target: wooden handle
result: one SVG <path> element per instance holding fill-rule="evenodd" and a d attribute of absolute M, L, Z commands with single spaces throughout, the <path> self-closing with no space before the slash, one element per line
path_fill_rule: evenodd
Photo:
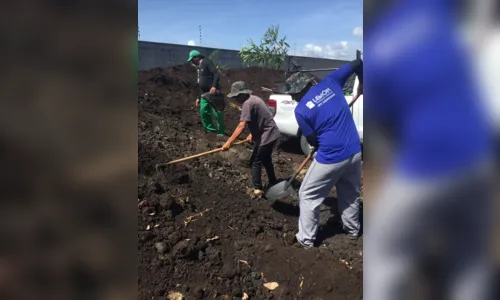
<path fill-rule="evenodd" d="M 218 152 L 223 151 L 223 147 L 219 148 L 201 153 L 187 157 L 186 157 L 169 162 L 165 164 L 168 165 L 175 163 L 181 162 L 192 159 L 204 156 L 210 154 Z M 243 140 L 235 143 L 232 145 L 237 145 L 242 144 L 248 142 L 247 140 Z"/>
<path fill-rule="evenodd" d="M 295 179 L 299 173 L 304 167 L 313 155 L 314 151 L 311 151 L 301 164 L 296 170 L 292 176 L 287 182 L 284 188 L 285 191 L 292 183 Z"/>
<path fill-rule="evenodd" d="M 296 168 L 296 173 L 300 172 L 304 167 L 310 159 L 313 153 L 313 152 L 312 150 L 309 154 L 297 169 Z"/>
<path fill-rule="evenodd" d="M 222 148 L 217 148 L 219 149 L 216 149 L 208 151 L 194 155 L 180 159 L 179 159 L 166 163 L 167 165 L 175 163 L 181 162 L 192 159 L 204 156 L 210 154 L 222 151 Z"/>

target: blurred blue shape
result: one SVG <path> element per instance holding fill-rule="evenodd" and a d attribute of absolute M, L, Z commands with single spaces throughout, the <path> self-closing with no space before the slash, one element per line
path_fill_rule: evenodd
<path fill-rule="evenodd" d="M 391 135 L 397 148 L 395 160 L 395 166 L 401 174 L 411 177 L 437 177 L 448 176 L 471 167 L 479 160 L 487 156 L 492 146 L 491 127 L 482 108 L 481 99 L 470 64 L 470 58 L 464 48 L 454 19 L 456 12 L 450 9 L 450 1 L 402 1 L 380 15 L 379 19 L 366 32 L 365 41 L 365 69 L 366 75 L 365 92 L 368 97 L 366 110 L 369 122 L 380 121 Z"/>
<path fill-rule="evenodd" d="M 490 285 L 491 265 L 487 252 L 490 245 L 492 158 L 493 139 L 492 128 L 486 113 L 470 55 L 464 45 L 456 17 L 459 15 L 462 1 L 442 0 L 387 1 L 385 8 L 371 8 L 364 39 L 365 113 L 368 131 L 365 148 L 368 152 L 380 142 L 370 128 L 381 127 L 390 142 L 389 170 L 380 187 L 380 194 L 374 197 L 372 207 L 366 215 L 364 253 L 364 299 L 376 300 L 407 299 L 414 290 L 423 293 L 422 298 L 451 299 L 490 299 Z M 409 286 L 417 286 L 412 291 Z"/>

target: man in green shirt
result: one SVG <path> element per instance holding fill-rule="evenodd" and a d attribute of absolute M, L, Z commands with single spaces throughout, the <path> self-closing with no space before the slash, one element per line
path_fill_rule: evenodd
<path fill-rule="evenodd" d="M 209 98 L 214 97 L 220 88 L 219 83 L 220 74 L 212 61 L 202 56 L 200 52 L 196 50 L 192 50 L 187 61 L 195 65 L 198 69 L 199 97 L 196 101 L 196 105 L 200 107 L 200 115 L 203 126 L 207 132 L 217 132 L 217 136 L 225 136 L 224 117 L 223 113 L 221 112 L 211 103 Z M 217 128 L 213 125 L 212 118 L 214 115 L 217 122 Z"/>

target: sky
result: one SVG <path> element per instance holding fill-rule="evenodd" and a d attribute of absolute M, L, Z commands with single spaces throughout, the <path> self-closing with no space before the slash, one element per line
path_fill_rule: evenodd
<path fill-rule="evenodd" d="M 294 55 L 342 59 L 354 59 L 356 49 L 362 50 L 363 40 L 362 18 L 363 5 L 362 0 L 316 0 L 311 2 L 295 0 L 138 0 L 138 21 L 140 33 L 139 40 L 144 41 L 159 42 L 238 50 L 247 45 L 250 38 L 257 43 L 269 27 L 279 25 L 280 29 L 280 37 L 286 36 L 288 44 L 290 45 L 289 54 Z M 201 25 L 201 42 L 199 27 Z"/>

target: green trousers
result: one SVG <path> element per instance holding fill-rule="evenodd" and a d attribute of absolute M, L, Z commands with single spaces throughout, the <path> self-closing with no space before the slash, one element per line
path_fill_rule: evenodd
<path fill-rule="evenodd" d="M 224 117 L 223 113 L 217 111 L 203 96 L 200 100 L 200 115 L 203 127 L 210 132 L 216 132 L 219 134 L 225 134 Z M 217 129 L 213 124 L 212 114 L 214 115 L 217 122 Z"/>

